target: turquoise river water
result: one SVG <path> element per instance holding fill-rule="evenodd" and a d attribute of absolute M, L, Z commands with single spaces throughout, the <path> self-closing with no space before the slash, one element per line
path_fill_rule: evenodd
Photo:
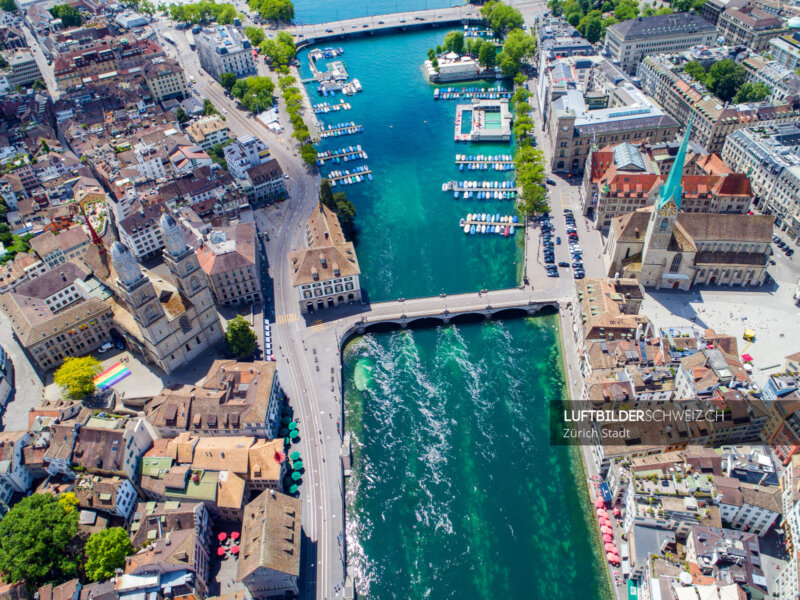
<path fill-rule="evenodd" d="M 558 318 L 550 316 L 363 336 L 350 340 L 343 353 L 345 424 L 354 437 L 354 472 L 347 484 L 347 536 L 349 568 L 360 596 L 376 600 L 491 598 L 607 599 L 608 587 L 598 546 L 592 538 L 589 503 L 579 456 L 574 448 L 550 446 L 548 401 L 561 396 L 564 386 Z M 463 234 L 457 222 L 469 212 L 513 213 L 511 202 L 455 199 L 440 186 L 450 179 L 506 179 L 507 173 L 457 171 L 455 153 L 512 153 L 508 144 L 457 145 L 453 140 L 456 101 L 435 101 L 420 67 L 427 48 L 440 43 L 446 29 L 343 42 L 343 59 L 352 77 L 360 79 L 365 91 L 347 99 L 354 109 L 318 116 L 322 124 L 353 121 L 365 127 L 363 134 L 329 139 L 318 145 L 323 150 L 358 144 L 369 154 L 369 160 L 323 168 L 323 172 L 368 163 L 376 180 L 342 187 L 357 208 L 357 250 L 363 285 L 372 301 L 513 286 L 521 281 L 522 239 Z M 307 86 L 313 103 L 324 101 L 311 83 Z M 304 54 L 300 56 L 304 78 L 310 75 Z"/>
<path fill-rule="evenodd" d="M 293 2 L 295 9 L 295 22 L 306 24 L 317 23 L 375 15 L 381 15 L 390 13 L 457 6 L 465 3 L 458 0 L 349 0 L 345 1 L 339 0 L 297 0 Z"/>

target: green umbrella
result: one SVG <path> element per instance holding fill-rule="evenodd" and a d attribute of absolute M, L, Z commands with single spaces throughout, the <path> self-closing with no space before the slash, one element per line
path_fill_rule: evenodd
<path fill-rule="evenodd" d="M 293 484 L 289 489 L 289 493 L 292 494 L 296 493 L 298 490 L 298 486 L 297 484 Z"/>
<path fill-rule="evenodd" d="M 291 422 L 291 418 L 287 415 L 281 419 L 281 423 L 285 425 L 287 425 Z"/>
<path fill-rule="evenodd" d="M 295 461 L 299 459 L 300 459 L 300 455 L 299 451 L 293 451 L 290 455 L 291 460 Z"/>
<path fill-rule="evenodd" d="M 291 414 L 290 413 L 290 409 L 288 406 L 284 406 L 282 409 L 282 414 L 285 415 Z"/>
<path fill-rule="evenodd" d="M 289 434 L 289 437 L 292 439 L 298 438 L 299 434 L 297 431 L 298 430 L 291 430 Z"/>
<path fill-rule="evenodd" d="M 295 460 L 292 466 L 293 469 L 298 470 L 303 469 L 303 464 L 302 460 Z"/>
<path fill-rule="evenodd" d="M 296 430 L 297 428 L 297 424 L 293 421 L 291 422 L 290 422 L 288 426 L 289 430 Z"/>
<path fill-rule="evenodd" d="M 279 436 L 284 437 L 288 435 L 288 430 L 285 428 L 281 428 L 279 431 Z"/>
<path fill-rule="evenodd" d="M 291 441 L 289 437 L 285 437 L 284 439 L 284 443 L 287 447 L 288 446 L 291 444 Z"/>
<path fill-rule="evenodd" d="M 300 479 L 301 478 L 301 474 L 298 472 L 293 472 L 291 476 L 292 480 L 296 481 Z"/>

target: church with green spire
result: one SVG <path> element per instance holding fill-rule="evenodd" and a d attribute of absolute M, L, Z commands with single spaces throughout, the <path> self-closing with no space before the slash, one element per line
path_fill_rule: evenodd
<path fill-rule="evenodd" d="M 608 267 L 608 275 L 635 278 L 645 286 L 660 289 L 688 290 L 694 285 L 723 285 L 747 287 L 762 285 L 766 276 L 772 233 L 772 216 L 756 215 L 682 212 L 684 166 L 691 132 L 692 123 L 690 119 L 672 168 L 659 190 L 654 204 L 613 219 L 605 249 L 605 260 Z"/>

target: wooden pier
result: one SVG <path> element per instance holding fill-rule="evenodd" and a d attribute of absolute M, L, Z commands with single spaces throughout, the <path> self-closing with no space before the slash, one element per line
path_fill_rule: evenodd
<path fill-rule="evenodd" d="M 353 107 L 347 102 L 342 100 L 338 103 L 329 103 L 325 102 L 316 104 L 312 106 L 312 108 L 315 114 L 325 114 L 331 112 L 336 112 L 344 110 L 349 110 Z"/>
<path fill-rule="evenodd" d="M 363 132 L 363 125 L 354 125 L 354 124 L 328 129 L 321 129 L 320 134 L 321 138 L 336 137 L 347 135 L 352 135 Z"/>
<path fill-rule="evenodd" d="M 368 166 L 365 169 L 356 173 L 349 173 L 337 175 L 329 175 L 325 177 L 332 183 L 338 183 L 351 178 L 355 176 L 363 176 L 366 180 L 367 178 L 366 176 L 372 173 Z M 348 184 L 350 183 L 348 180 Z"/>
<path fill-rule="evenodd" d="M 358 151 L 333 154 L 328 156 L 318 156 L 317 159 L 318 165 L 320 162 L 323 164 L 329 161 L 331 161 L 337 158 L 347 158 L 348 162 L 354 160 L 362 159 L 366 160 L 368 157 L 366 152 L 362 150 L 359 151 Z"/>

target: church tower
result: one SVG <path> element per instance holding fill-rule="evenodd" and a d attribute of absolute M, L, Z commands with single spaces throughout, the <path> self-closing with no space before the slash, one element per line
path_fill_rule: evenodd
<path fill-rule="evenodd" d="M 145 338 L 153 344 L 156 340 L 153 327 L 166 317 L 151 281 L 143 275 L 139 264 L 125 245 L 116 240 L 111 249 L 111 256 L 114 268 L 117 274 L 117 285 L 121 298 L 127 306 Z"/>
<path fill-rule="evenodd" d="M 186 244 L 184 236 L 174 218 L 169 213 L 163 213 L 159 222 L 165 246 L 163 254 L 166 263 L 174 277 L 176 285 L 182 294 L 201 310 L 213 305 L 213 299 L 205 277 L 194 251 Z"/>
<path fill-rule="evenodd" d="M 646 231 L 642 259 L 642 276 L 644 285 L 659 285 L 659 281 L 669 258 L 671 258 L 668 248 L 673 235 L 673 231 L 681 205 L 682 197 L 682 180 L 685 160 L 689 143 L 692 120 L 691 116 L 685 134 L 673 165 L 666 180 L 660 189 Z"/>

